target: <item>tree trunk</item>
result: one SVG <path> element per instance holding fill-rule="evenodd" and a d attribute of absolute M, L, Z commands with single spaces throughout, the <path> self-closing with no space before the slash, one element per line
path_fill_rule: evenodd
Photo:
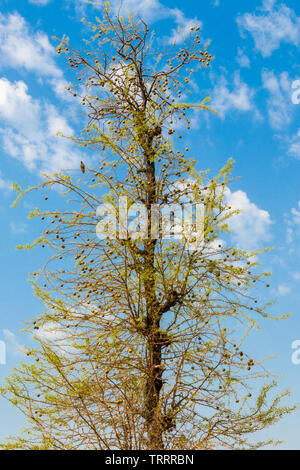
<path fill-rule="evenodd" d="M 163 449 L 162 426 L 162 419 L 160 401 L 160 393 L 162 386 L 162 365 L 161 361 L 160 320 L 159 306 L 156 295 L 155 268 L 155 252 L 156 240 L 151 240 L 151 206 L 156 203 L 156 191 L 155 164 L 153 156 L 152 141 L 154 138 L 148 135 L 144 149 L 146 172 L 146 203 L 148 215 L 148 242 L 145 243 L 145 272 L 144 285 L 146 298 L 147 316 L 147 374 L 145 396 L 145 409 L 147 436 L 147 448 L 150 450 Z"/>

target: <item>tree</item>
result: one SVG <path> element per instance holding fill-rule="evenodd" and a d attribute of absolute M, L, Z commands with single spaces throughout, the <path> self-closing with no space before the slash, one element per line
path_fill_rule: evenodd
<path fill-rule="evenodd" d="M 224 244 L 220 241 L 228 231 L 228 221 L 235 213 L 226 202 L 226 190 L 231 181 L 232 160 L 228 162 L 216 177 L 210 180 L 207 171 L 196 171 L 194 160 L 187 157 L 188 151 L 173 135 L 191 127 L 191 109 L 208 110 L 207 99 L 198 105 L 182 102 L 194 73 L 209 66 L 212 58 L 205 47 L 201 49 L 198 27 L 192 27 L 189 38 L 181 49 L 173 44 L 162 53 L 154 51 L 154 38 L 144 21 L 112 16 L 106 4 L 102 19 L 91 25 L 93 36 L 86 44 L 86 50 L 74 50 L 64 36 L 56 51 L 66 55 L 79 80 L 68 91 L 79 97 L 88 119 L 82 134 L 73 140 L 97 156 L 96 165 L 82 160 L 77 176 L 69 172 L 46 175 L 39 187 L 20 191 L 17 200 L 35 189 L 48 192 L 44 199 L 51 203 L 51 190 L 57 186 L 66 203 L 62 210 L 34 210 L 30 216 L 38 217 L 47 224 L 41 236 L 27 248 L 39 245 L 52 248 L 55 252 L 44 268 L 33 274 L 32 281 L 35 293 L 45 303 L 46 311 L 28 324 L 27 328 L 34 331 L 38 347 L 28 350 L 29 362 L 19 364 L 1 392 L 26 415 L 29 424 L 21 437 L 11 438 L 1 446 L 5 449 L 174 449 L 257 448 L 263 443 L 251 443 L 247 437 L 271 424 L 293 409 L 280 405 L 282 394 L 269 393 L 274 384 L 264 384 L 255 400 L 250 393 L 253 379 L 262 377 L 263 369 L 242 349 L 235 324 L 254 325 L 259 315 L 268 316 L 265 306 L 260 305 L 253 289 L 267 274 L 258 272 L 256 255 Z M 186 208 L 204 206 L 204 216 L 188 219 L 182 230 L 178 210 L 183 203 Z M 121 202 L 123 212 L 139 212 L 139 216 L 128 228 L 120 209 Z M 103 208 L 111 212 L 108 218 L 101 219 L 105 215 Z M 161 209 L 161 223 L 154 215 Z M 195 228 L 202 224 L 201 238 Z"/>

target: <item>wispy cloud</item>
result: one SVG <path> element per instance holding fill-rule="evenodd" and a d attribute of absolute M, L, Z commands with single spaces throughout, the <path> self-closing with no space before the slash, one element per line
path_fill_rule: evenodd
<path fill-rule="evenodd" d="M 249 57 L 245 54 L 241 48 L 238 48 L 238 54 L 236 60 L 240 67 L 245 68 L 249 68 L 250 66 L 250 61 Z"/>
<path fill-rule="evenodd" d="M 222 118 L 225 118 L 226 114 L 231 111 L 246 112 L 255 110 L 254 99 L 255 91 L 247 84 L 241 80 L 239 73 L 235 73 L 232 84 L 230 84 L 224 75 L 219 78 L 217 83 L 211 93 L 212 100 L 211 105 L 218 112 Z"/>
<path fill-rule="evenodd" d="M 18 343 L 16 336 L 14 333 L 7 329 L 2 329 L 5 341 L 7 348 L 7 352 L 14 355 L 20 356 L 24 356 L 25 352 L 25 346 L 22 345 Z"/>
<path fill-rule="evenodd" d="M 19 222 L 20 223 L 11 222 L 10 225 L 11 230 L 12 234 L 16 235 L 20 234 L 25 233 L 27 229 L 27 225 L 23 223 Z"/>
<path fill-rule="evenodd" d="M 276 0 L 265 0 L 261 8 L 257 9 L 255 13 L 246 13 L 236 19 L 243 37 L 247 31 L 252 35 L 256 49 L 261 53 L 263 57 L 269 57 L 275 50 L 279 48 L 282 43 L 288 43 L 297 46 L 300 44 L 300 19 L 293 10 L 282 4 L 276 6 Z"/>
<path fill-rule="evenodd" d="M 280 74 L 276 75 L 274 71 L 264 70 L 262 73 L 262 80 L 263 88 L 268 91 L 269 95 L 267 102 L 268 114 L 271 126 L 277 130 L 283 130 L 291 121 L 293 112 L 295 107 L 293 105 L 291 101 L 291 87 L 292 81 L 287 72 L 283 72 Z"/>
<path fill-rule="evenodd" d="M 72 345 L 72 332 L 68 330 L 61 325 L 54 322 L 49 322 L 39 327 L 39 330 L 36 331 L 33 336 L 36 339 L 51 346 L 55 351 L 69 355 L 76 353 L 76 349 Z"/>
<path fill-rule="evenodd" d="M 171 34 L 166 41 L 170 44 L 174 42 L 179 43 L 183 41 L 190 33 L 190 28 L 194 26 L 198 26 L 202 27 L 202 23 L 197 17 L 191 18 L 186 17 L 182 10 L 178 8 L 171 8 L 166 6 L 158 0 L 110 0 L 110 7 L 114 14 L 119 14 L 125 17 L 129 14 L 139 17 L 149 24 L 159 21 L 167 19 L 173 20 L 177 26 L 177 28 L 171 28 Z M 76 11 L 81 15 L 87 13 L 87 7 L 92 8 L 83 0 L 67 0 L 67 3 L 74 6 Z M 100 8 L 96 4 L 93 8 Z"/>
<path fill-rule="evenodd" d="M 285 284 L 280 284 L 278 287 L 277 291 L 278 295 L 283 296 L 287 295 L 291 293 L 291 287 Z"/>
<path fill-rule="evenodd" d="M 1 171 L 0 172 L 0 190 L 5 192 L 9 192 L 12 191 L 12 182 L 4 178 Z"/>
<path fill-rule="evenodd" d="M 295 251 L 295 247 L 298 247 L 298 240 L 300 232 L 300 201 L 298 201 L 297 206 L 292 208 L 289 213 L 285 215 L 286 235 L 286 241 L 289 246 L 290 244 L 290 252 L 294 252 Z"/>
<path fill-rule="evenodd" d="M 51 2 L 51 0 L 29 0 L 29 3 L 39 6 L 44 6 Z"/>
<path fill-rule="evenodd" d="M 195 18 L 186 18 L 182 11 L 178 9 L 174 9 L 170 11 L 170 15 L 175 21 L 177 25 L 177 29 L 172 29 L 171 35 L 168 39 L 168 43 L 171 44 L 175 43 L 178 44 L 185 40 L 189 36 L 192 27 L 198 27 L 202 30 L 203 24 L 199 19 Z"/>
<path fill-rule="evenodd" d="M 293 157 L 299 160 L 300 160 L 300 127 L 298 131 L 296 134 L 297 135 L 292 136 L 290 140 L 291 142 L 289 146 L 288 153 Z"/>

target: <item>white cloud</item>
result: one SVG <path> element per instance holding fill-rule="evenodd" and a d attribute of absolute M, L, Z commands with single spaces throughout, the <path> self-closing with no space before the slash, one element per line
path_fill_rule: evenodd
<path fill-rule="evenodd" d="M 269 11 L 271 11 L 272 10 L 274 6 L 277 1 L 278 0 L 263 0 L 262 10 Z"/>
<path fill-rule="evenodd" d="M 36 73 L 40 76 L 45 76 L 48 78 L 54 77 L 58 78 L 62 77 L 62 72 L 57 66 L 54 59 L 56 53 L 54 48 L 50 43 L 47 35 L 42 32 L 33 33 L 23 17 L 17 13 L 13 13 L 6 15 L 0 14 L 0 42 L 1 64 L 7 66 L 19 69 L 22 68 Z"/>
<path fill-rule="evenodd" d="M 76 349 L 72 347 L 72 332 L 68 330 L 60 324 L 53 322 L 49 322 L 41 326 L 40 326 L 38 330 L 35 330 L 33 337 L 49 345 L 58 352 L 63 353 L 69 355 L 73 353 L 76 353 Z"/>
<path fill-rule="evenodd" d="M 296 271 L 298 272 L 294 272 L 293 275 L 293 279 L 297 281 L 300 281 L 300 272 Z"/>
<path fill-rule="evenodd" d="M 169 17 L 173 9 L 166 7 L 158 0 L 145 0 L 141 1 L 137 0 L 124 0 L 122 3 L 121 11 L 134 13 L 136 15 L 140 15 L 143 20 L 150 22 L 157 21 L 157 20 Z M 120 0 L 112 0 L 111 4 L 116 14 L 118 12 L 121 5 Z"/>
<path fill-rule="evenodd" d="M 291 101 L 291 87 L 292 81 L 287 72 L 283 72 L 277 75 L 272 71 L 264 70 L 262 73 L 262 78 L 263 88 L 269 92 L 269 97 L 267 101 L 268 113 L 271 126 L 275 129 L 279 130 L 288 125 L 291 121 L 292 114 L 294 107 Z"/>
<path fill-rule="evenodd" d="M 300 127 L 296 135 L 291 138 L 291 143 L 288 150 L 289 155 L 293 156 L 295 158 L 300 160 Z"/>
<path fill-rule="evenodd" d="M 218 84 L 214 88 L 211 94 L 212 98 L 211 106 L 217 111 L 223 119 L 228 111 L 234 111 L 245 112 L 255 110 L 253 100 L 255 92 L 246 83 L 241 81 L 240 75 L 237 72 L 234 76 L 233 85 L 231 88 L 227 80 L 224 76 L 220 77 Z"/>
<path fill-rule="evenodd" d="M 0 170 L 0 190 L 5 192 L 9 192 L 12 191 L 12 182 L 2 177 L 2 173 Z"/>
<path fill-rule="evenodd" d="M 49 135 L 53 137 L 56 136 L 58 132 L 60 132 L 65 135 L 73 135 L 73 129 L 69 126 L 64 117 L 59 114 L 57 109 L 52 105 L 47 106 L 47 120 Z"/>
<path fill-rule="evenodd" d="M 26 232 L 27 226 L 26 224 L 22 223 L 17 223 L 11 222 L 10 225 L 11 230 L 12 234 L 16 235 L 21 234 Z"/>
<path fill-rule="evenodd" d="M 300 255 L 299 247 L 300 235 L 300 199 L 295 206 L 291 208 L 289 212 L 284 215 L 284 220 L 286 232 L 286 246 L 289 256 L 293 255 L 296 260 Z M 295 272 L 293 277 L 296 281 L 300 281 L 300 272 Z"/>
<path fill-rule="evenodd" d="M 293 252 L 295 246 L 298 246 L 298 243 L 295 243 L 295 239 L 298 237 L 300 230 L 300 201 L 298 201 L 297 206 L 296 208 L 292 208 L 288 214 L 285 214 L 286 234 L 286 240 L 289 245 L 291 245 L 291 247 L 290 251 Z"/>
<path fill-rule="evenodd" d="M 34 336 L 44 341 L 51 343 L 55 343 L 59 341 L 65 341 L 69 336 L 69 335 L 66 329 L 61 327 L 59 324 L 52 322 L 47 323 L 47 324 L 40 326 L 38 331 L 37 329 L 35 333 L 34 332 Z"/>
<path fill-rule="evenodd" d="M 174 9 L 171 14 L 175 21 L 177 25 L 177 29 L 172 29 L 172 35 L 169 37 L 168 42 L 170 44 L 176 43 L 177 44 L 183 41 L 187 38 L 191 31 L 191 27 L 198 27 L 202 29 L 203 23 L 196 18 L 190 19 L 191 18 L 186 18 L 182 11 L 178 9 Z"/>
<path fill-rule="evenodd" d="M 300 17 L 297 16 L 294 11 L 283 4 L 275 6 L 275 0 L 265 0 L 262 7 L 255 13 L 246 13 L 236 19 L 239 26 L 242 36 L 245 32 L 249 32 L 252 36 L 255 44 L 255 48 L 261 53 L 263 57 L 269 57 L 274 51 L 280 47 L 281 43 L 289 43 L 298 46 L 300 43 Z"/>
<path fill-rule="evenodd" d="M 18 81 L 13 83 L 4 78 L 0 78 L 0 113 L 1 121 L 6 123 L 16 129 L 20 129 L 23 134 L 32 134 L 39 129 L 39 118 L 41 111 L 41 105 L 37 100 L 33 100 L 29 94 L 27 85 L 22 81 Z"/>
<path fill-rule="evenodd" d="M 268 117 L 271 127 L 277 131 L 282 131 L 277 136 L 282 140 L 287 149 L 287 154 L 295 158 L 300 160 L 300 127 L 296 134 L 292 135 L 287 129 L 292 122 L 295 113 L 297 109 L 291 100 L 293 79 L 290 77 L 288 72 L 283 72 L 280 74 L 276 75 L 274 71 L 264 70 L 262 73 L 262 84 L 264 89 L 268 91 L 267 108 Z"/>
<path fill-rule="evenodd" d="M 170 8 L 165 6 L 158 0 L 123 0 L 122 5 L 120 0 L 112 0 L 111 3 L 112 8 L 116 14 L 120 12 L 123 14 L 129 12 L 133 13 L 138 16 L 138 15 L 146 22 L 150 23 L 164 19 L 173 19 L 179 29 L 172 29 L 171 36 L 169 37 L 167 42 L 170 44 L 175 42 L 178 43 L 182 42 L 190 33 L 190 28 L 197 26 L 202 27 L 202 22 L 196 18 L 186 18 L 183 12 L 177 8 Z"/>
<path fill-rule="evenodd" d="M 244 191 L 240 190 L 232 192 L 227 188 L 225 195 L 227 202 L 234 210 L 236 209 L 241 210 L 241 213 L 233 216 L 229 221 L 229 225 L 232 232 L 231 236 L 236 243 L 242 248 L 247 249 L 257 249 L 262 243 L 265 247 L 265 243 L 270 240 L 270 234 L 269 230 L 272 223 L 270 215 L 266 210 L 262 210 L 256 205 L 250 201 L 247 195 Z"/>
<path fill-rule="evenodd" d="M 50 84 L 58 98 L 68 101 L 72 101 L 73 97 L 67 92 L 66 91 L 67 86 L 70 86 L 70 82 L 68 82 L 63 78 L 59 77 L 59 78 L 54 77 L 47 80 L 49 84 Z"/>
<path fill-rule="evenodd" d="M 81 159 L 80 152 L 76 149 L 74 144 L 68 139 L 56 136 L 56 132 L 60 131 L 68 135 L 72 135 L 73 131 L 65 119 L 54 106 L 37 100 L 33 98 L 29 95 L 27 85 L 22 81 L 13 83 L 4 78 L 0 78 L 0 116 L 2 123 L 0 130 L 0 136 L 3 148 L 8 155 L 21 161 L 29 170 L 34 171 L 38 170 L 49 172 L 55 171 L 63 168 L 68 169 L 79 167 L 79 163 Z"/>
<path fill-rule="evenodd" d="M 245 54 L 241 48 L 238 48 L 238 50 L 237 61 L 240 66 L 240 67 L 245 68 L 249 68 L 250 66 L 250 62 L 249 57 Z"/>
<path fill-rule="evenodd" d="M 0 43 L 1 63 L 0 67 L 10 67 L 18 70 L 22 69 L 37 74 L 39 78 L 44 77 L 53 89 L 57 96 L 66 100 L 70 99 L 69 94 L 65 92 L 65 88 L 68 84 L 64 78 L 62 70 L 57 66 L 55 60 L 56 54 L 56 50 L 50 42 L 48 36 L 43 32 L 34 32 L 23 17 L 17 13 L 13 13 L 6 15 L 0 14 Z"/>
<path fill-rule="evenodd" d="M 286 232 L 286 241 L 289 245 L 290 244 L 293 242 L 294 238 L 294 229 L 293 231 L 292 227 L 287 227 Z"/>
<path fill-rule="evenodd" d="M 44 6 L 51 2 L 51 0 L 29 0 L 29 3 L 39 6 Z"/>
<path fill-rule="evenodd" d="M 119 0 L 111 0 L 110 3 L 111 10 L 116 14 L 121 13 L 125 18 L 128 12 L 129 13 L 139 16 L 145 21 L 149 23 L 172 16 L 174 9 L 169 8 L 164 6 L 159 0 L 123 0 L 122 2 Z M 83 0 L 80 0 L 81 4 L 85 4 Z M 75 0 L 75 4 L 77 1 Z"/>
<path fill-rule="evenodd" d="M 300 201 L 298 201 L 298 205 L 297 209 L 293 208 L 291 210 L 291 219 L 293 224 L 299 226 L 300 226 Z"/>
<path fill-rule="evenodd" d="M 278 295 L 283 296 L 287 295 L 291 293 L 291 288 L 285 284 L 282 284 L 278 286 L 278 290 L 277 291 Z"/>
<path fill-rule="evenodd" d="M 7 347 L 7 351 L 15 355 L 21 355 L 23 356 L 25 352 L 25 346 L 19 344 L 14 333 L 7 329 L 2 329 L 5 340 L 6 345 Z"/>
<path fill-rule="evenodd" d="M 175 21 L 178 14 L 184 15 L 176 8 L 170 8 L 165 6 L 158 0 L 142 0 L 144 1 L 136 0 L 110 0 L 110 9 L 115 15 L 119 14 L 125 18 L 130 14 L 141 18 L 148 23 L 153 23 L 153 22 L 169 18 L 175 18 Z M 73 4 L 77 13 L 84 14 L 88 6 L 89 9 L 92 6 L 87 4 L 86 0 L 67 0 L 67 4 Z M 93 8 L 102 8 L 102 4 L 98 5 L 96 4 Z"/>
<path fill-rule="evenodd" d="M 176 25 L 180 27 L 180 32 L 176 29 L 172 29 L 171 37 L 167 39 L 169 43 L 173 43 L 175 39 L 177 43 L 178 43 L 184 40 L 188 35 L 192 26 L 202 26 L 202 22 L 196 18 L 186 18 L 184 14 L 180 9 L 167 7 L 158 0 L 142 0 L 144 1 L 136 0 L 110 0 L 110 7 L 114 14 L 119 14 L 126 18 L 128 13 L 132 14 L 143 19 L 148 24 L 165 19 L 173 19 Z M 68 0 L 68 3 L 73 3 L 78 14 L 84 14 L 86 9 L 86 4 L 85 0 Z"/>

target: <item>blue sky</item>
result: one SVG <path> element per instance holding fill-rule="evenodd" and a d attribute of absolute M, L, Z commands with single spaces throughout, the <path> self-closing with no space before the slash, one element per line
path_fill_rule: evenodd
<path fill-rule="evenodd" d="M 232 223 L 232 240 L 243 248 L 254 249 L 272 245 L 276 249 L 260 259 L 273 274 L 268 300 L 275 299 L 274 313 L 292 312 L 292 316 L 283 322 L 262 322 L 262 330 L 248 340 L 248 347 L 259 357 L 275 354 L 279 357 L 269 361 L 269 370 L 280 375 L 279 382 L 282 388 L 292 388 L 292 402 L 300 402 L 300 366 L 292 362 L 292 343 L 300 338 L 300 193 L 299 189 L 300 159 L 300 96 L 299 88 L 300 1 L 250 0 L 189 0 L 185 2 L 150 0 L 123 0 L 123 7 L 140 13 L 156 32 L 158 46 L 177 38 L 179 43 L 192 24 L 200 25 L 203 42 L 211 41 L 209 49 L 215 58 L 208 72 L 199 74 L 194 87 L 194 101 L 211 96 L 211 104 L 220 115 L 195 114 L 188 144 L 200 168 L 216 172 L 230 156 L 235 160 L 234 176 L 240 177 L 232 186 L 228 196 L 231 206 L 244 210 Z M 0 214 L 1 226 L 0 277 L 0 339 L 7 344 L 7 365 L 0 365 L 0 378 L 4 377 L 12 366 L 23 358 L 20 346 L 31 341 L 29 335 L 19 333 L 25 321 L 39 313 L 42 307 L 32 294 L 27 273 L 40 267 L 45 259 L 39 248 L 32 252 L 16 251 L 16 245 L 32 240 L 40 231 L 39 223 L 26 219 L 30 208 L 41 205 L 41 195 L 30 196 L 16 209 L 10 208 L 14 195 L 10 188 L 12 180 L 25 187 L 40 181 L 40 172 L 64 168 L 77 168 L 83 154 L 72 143 L 56 136 L 57 130 L 72 134 L 81 129 L 83 121 L 78 105 L 63 91 L 71 76 L 62 58 L 57 56 L 52 36 L 68 35 L 76 47 L 87 32 L 80 18 L 96 16 L 98 10 L 80 0 L 2 0 L 0 6 Z M 263 434 L 287 441 L 281 448 L 300 449 L 300 410 Z M 0 438 L 17 431 L 22 420 L 6 402 L 0 400 Z M 113 0 L 110 5 L 117 10 L 120 0 Z"/>

